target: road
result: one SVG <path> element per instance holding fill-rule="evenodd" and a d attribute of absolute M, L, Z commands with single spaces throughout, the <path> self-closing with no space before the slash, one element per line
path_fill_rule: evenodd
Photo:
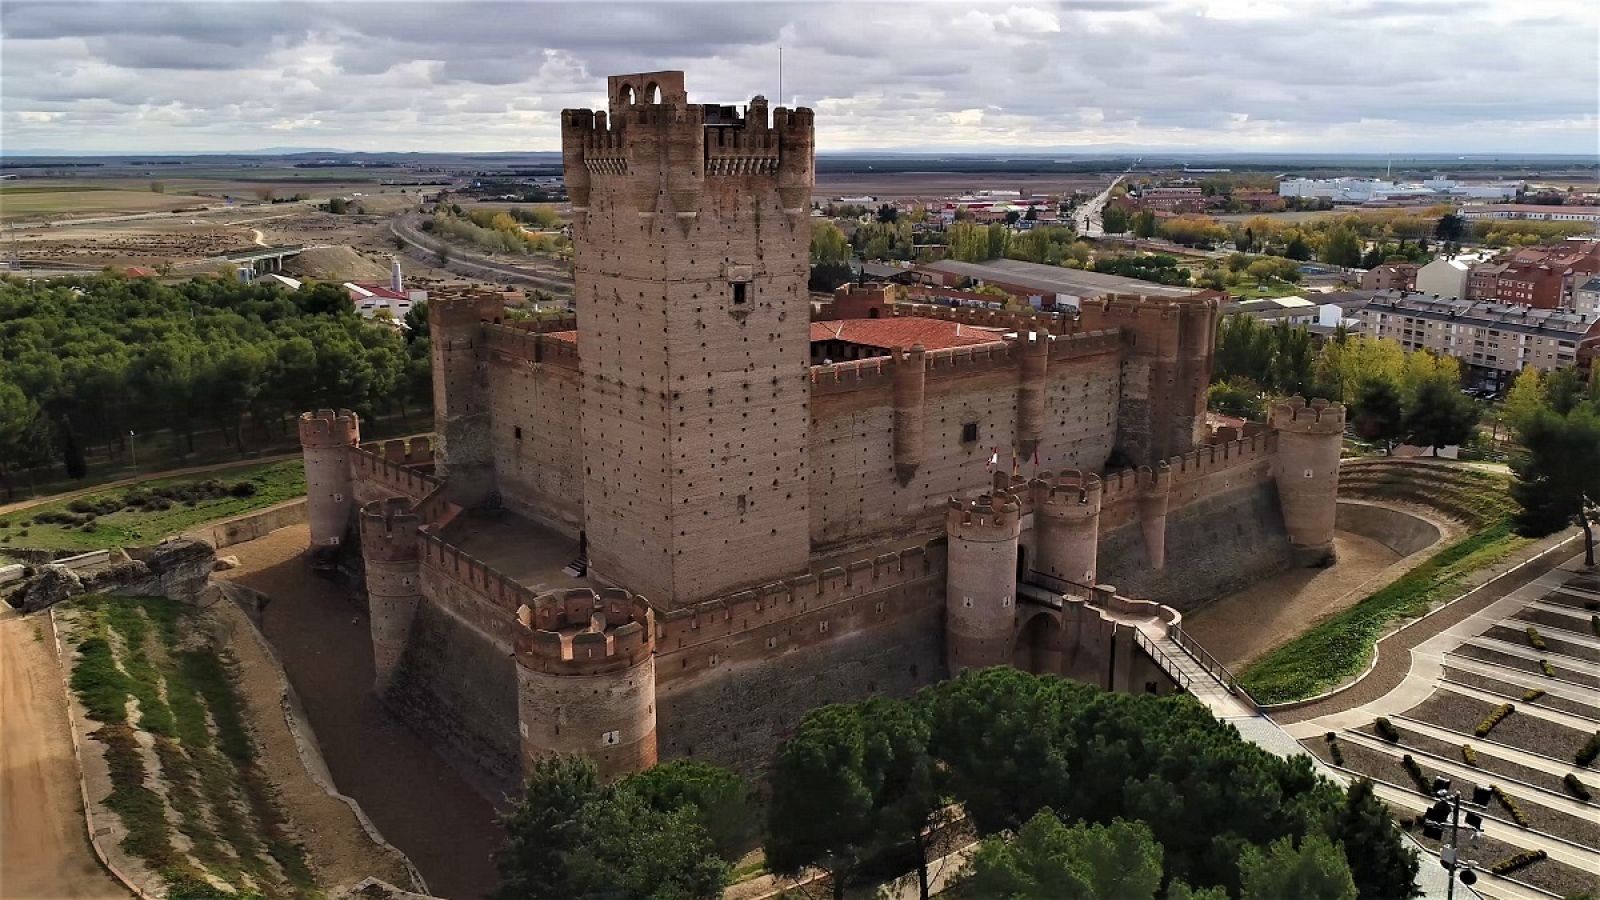
<path fill-rule="evenodd" d="M 1078 234 L 1085 237 L 1104 237 L 1103 221 L 1101 214 L 1114 188 L 1126 177 L 1125 173 L 1117 175 L 1103 191 L 1074 212 L 1074 225 Z M 1139 160 L 1135 161 L 1129 168 L 1130 173 Z"/>
<path fill-rule="evenodd" d="M 10 513 L 47 503 L 72 499 L 83 495 L 132 485 L 143 481 L 169 478 L 289 460 L 301 457 L 301 452 L 294 451 L 281 454 L 267 455 L 245 460 L 237 460 L 173 469 L 166 469 L 95 484 L 70 491 L 51 494 L 0 504 L 0 514 Z"/>
<path fill-rule="evenodd" d="M 47 898 L 102 898 L 124 900 L 130 896 L 100 865 L 89 846 L 82 806 L 77 766 L 68 732 L 62 675 L 47 615 L 24 616 L 0 602 L 0 898 L 7 900 L 43 900 Z"/>
<path fill-rule="evenodd" d="M 444 267 L 455 266 L 468 270 L 468 274 L 482 276 L 487 272 L 487 277 L 502 276 L 518 283 L 524 283 L 562 294 L 570 294 L 574 288 L 571 279 L 554 277 L 540 271 L 501 262 L 451 245 L 449 249 L 449 263 Z M 411 247 L 429 256 L 437 256 L 437 252 L 429 239 L 416 230 L 416 220 L 407 216 L 401 216 L 391 220 L 391 232 L 399 239 Z"/>

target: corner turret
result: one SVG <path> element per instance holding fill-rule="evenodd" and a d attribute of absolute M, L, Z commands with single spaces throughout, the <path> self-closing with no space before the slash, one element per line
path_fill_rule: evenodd
<path fill-rule="evenodd" d="M 950 499 L 946 519 L 947 538 L 946 663 L 952 676 L 967 668 L 981 668 L 1010 663 L 1015 617 L 1018 549 L 1021 526 L 1020 504 L 1010 494 L 984 495 L 974 500 Z"/>
<path fill-rule="evenodd" d="M 405 497 L 396 497 L 365 504 L 360 513 L 361 548 L 365 572 L 374 663 L 374 690 L 381 697 L 387 693 L 409 640 L 418 605 L 422 596 L 418 529 L 422 522 Z"/>
<path fill-rule="evenodd" d="M 1307 566 L 1330 565 L 1335 559 L 1333 542 L 1336 514 L 1340 452 L 1345 421 L 1345 410 L 1342 405 L 1319 399 L 1307 403 L 1303 397 L 1293 397 L 1272 406 L 1271 424 L 1278 434 L 1278 445 L 1272 471 L 1277 487 L 1286 530 L 1299 562 Z"/>
<path fill-rule="evenodd" d="M 524 766 L 541 755 L 579 754 L 592 760 L 604 778 L 614 778 L 651 768 L 657 760 L 653 612 L 644 599 L 622 589 L 575 589 L 541 595 L 517 611 L 523 630 L 516 642 L 519 716 Z"/>
<path fill-rule="evenodd" d="M 1036 540 L 1036 555 L 1033 568 L 1042 574 L 1088 588 L 1096 584 L 1099 518 L 1102 500 L 1102 482 L 1098 476 L 1068 469 L 1056 477 L 1046 472 L 1030 483 Z"/>
<path fill-rule="evenodd" d="M 466 509 L 482 505 L 491 497 L 495 486 L 487 386 L 487 363 L 483 356 L 482 323 L 497 320 L 503 311 L 502 301 L 493 295 L 468 294 L 455 297 L 436 296 L 429 304 L 431 348 L 433 358 L 436 447 L 435 473 L 447 480 L 446 492 L 451 500 Z"/>
<path fill-rule="evenodd" d="M 351 410 L 323 410 L 302 413 L 297 423 L 303 456 L 307 488 L 307 515 L 312 549 L 335 547 L 341 543 L 349 526 L 353 495 L 348 451 L 360 442 L 359 418 Z"/>
<path fill-rule="evenodd" d="M 907 352 L 898 347 L 893 349 L 893 452 L 897 478 L 902 487 L 908 484 L 924 461 L 924 408 L 926 377 L 926 353 L 922 344 L 916 344 Z"/>

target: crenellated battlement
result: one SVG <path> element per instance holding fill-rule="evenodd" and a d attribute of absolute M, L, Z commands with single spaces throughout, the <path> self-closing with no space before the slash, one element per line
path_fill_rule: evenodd
<path fill-rule="evenodd" d="M 428 528 L 419 532 L 423 565 L 436 569 L 446 577 L 463 585 L 509 619 L 524 605 L 530 605 L 535 597 L 534 592 L 513 579 L 451 544 Z"/>
<path fill-rule="evenodd" d="M 888 307 L 892 316 L 900 317 L 911 316 L 960 322 L 977 326 L 1019 331 L 1036 330 L 1047 331 L 1054 334 L 1065 334 L 1071 330 L 1071 321 L 1061 314 L 1040 312 L 1026 313 L 977 307 L 960 307 L 937 304 L 898 303 Z"/>
<path fill-rule="evenodd" d="M 314 412 L 303 412 L 298 419 L 299 438 L 302 446 L 317 449 L 337 448 L 358 444 L 360 439 L 359 416 L 348 409 L 337 410 L 321 409 Z"/>
<path fill-rule="evenodd" d="M 785 579 L 685 607 L 657 611 L 657 646 L 666 653 L 707 641 L 742 633 L 869 594 L 940 576 L 943 572 L 945 539 L 941 538 L 922 544 Z"/>
<path fill-rule="evenodd" d="M 975 498 L 950 498 L 947 503 L 947 533 L 951 538 L 984 542 L 1014 539 L 1019 532 L 1023 505 L 1010 493 L 980 495 Z"/>
<path fill-rule="evenodd" d="M 1226 443 L 1206 446 L 1165 461 L 1170 470 L 1173 483 L 1183 482 L 1218 471 L 1244 466 L 1268 457 L 1277 447 L 1276 437 L 1268 432 Z"/>
<path fill-rule="evenodd" d="M 495 322 L 503 318 L 504 300 L 499 294 L 480 291 L 461 291 L 457 292 L 439 292 L 429 298 L 428 308 L 430 324 L 451 327 L 469 326 L 482 322 Z"/>
<path fill-rule="evenodd" d="M 948 378 L 996 370 L 1014 366 L 1019 353 L 1014 342 L 1008 342 L 939 349 L 927 352 L 925 357 L 929 378 Z"/>
<path fill-rule="evenodd" d="M 424 519 L 418 513 L 409 499 L 404 497 L 392 497 L 366 504 L 360 511 L 359 518 L 363 557 L 369 561 L 403 562 L 417 560 L 418 530 Z"/>
<path fill-rule="evenodd" d="M 434 453 L 430 437 L 424 435 L 405 439 L 390 439 L 375 445 L 369 443 L 368 448 L 378 447 L 386 461 L 399 465 L 422 466 L 434 463 Z"/>
<path fill-rule="evenodd" d="M 648 660 L 655 648 L 654 612 L 646 600 L 620 588 L 591 589 L 579 588 L 542 594 L 517 609 L 517 618 L 523 629 L 516 640 L 516 657 L 519 664 L 549 675 L 596 675 L 628 669 Z"/>
<path fill-rule="evenodd" d="M 809 367 L 812 395 L 840 393 L 877 387 L 889 387 L 892 383 L 893 373 L 896 363 L 892 357 L 882 356 Z"/>
<path fill-rule="evenodd" d="M 577 342 L 556 336 L 554 332 L 572 330 L 573 324 L 565 319 L 566 329 L 524 327 L 519 324 L 487 324 L 482 327 L 486 347 L 490 353 L 509 361 L 555 365 L 576 370 L 579 366 L 579 352 Z"/>
<path fill-rule="evenodd" d="M 421 500 L 443 483 L 442 479 L 415 467 L 413 463 L 390 460 L 387 444 L 382 446 L 370 444 L 351 448 L 350 459 L 351 470 L 355 477 L 372 481 L 413 500 Z M 422 453 L 413 440 L 413 449 L 404 448 L 404 442 L 387 442 L 402 445 L 401 452 L 407 455 L 413 452 Z M 434 460 L 430 449 L 427 455 L 427 462 Z"/>
<path fill-rule="evenodd" d="M 1090 517 L 1099 515 L 1102 496 L 1102 481 L 1097 475 L 1070 468 L 1057 475 L 1043 473 L 1028 484 L 1034 515 L 1044 514 L 1060 517 Z"/>
<path fill-rule="evenodd" d="M 1307 402 L 1304 397 L 1295 396 L 1273 404 L 1271 412 L 1271 424 L 1274 429 L 1309 434 L 1343 434 L 1346 412 L 1344 405 L 1319 398 Z"/>

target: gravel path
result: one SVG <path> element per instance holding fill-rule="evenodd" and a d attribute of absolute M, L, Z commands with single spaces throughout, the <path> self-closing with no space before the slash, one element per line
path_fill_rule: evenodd
<path fill-rule="evenodd" d="M 299 524 L 229 548 L 242 565 L 220 575 L 271 597 L 260 624 L 296 688 L 338 789 L 358 802 L 386 839 L 408 854 L 436 896 L 473 899 L 484 894 L 497 883 L 490 854 L 504 842 L 490 803 L 474 789 L 416 733 L 386 716 L 371 689 L 373 672 L 366 615 L 342 585 L 313 575 L 301 556 L 308 543 L 308 526 Z"/>

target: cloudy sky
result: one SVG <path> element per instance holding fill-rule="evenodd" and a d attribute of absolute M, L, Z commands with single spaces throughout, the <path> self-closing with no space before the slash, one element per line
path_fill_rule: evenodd
<path fill-rule="evenodd" d="M 557 150 L 560 108 L 603 105 L 605 75 L 659 69 L 686 69 L 691 101 L 740 102 L 757 93 L 777 97 L 778 46 L 784 47 L 784 101 L 816 108 L 820 149 L 1077 150 L 1127 146 L 1170 149 L 1597 153 L 1600 23 L 1590 0 L 1089 0 L 1058 2 L 497 3 L 356 1 L 334 3 L 4 2 L 0 6 L 0 146 L 5 150 L 196 151 L 307 147 L 378 151 Z"/>

